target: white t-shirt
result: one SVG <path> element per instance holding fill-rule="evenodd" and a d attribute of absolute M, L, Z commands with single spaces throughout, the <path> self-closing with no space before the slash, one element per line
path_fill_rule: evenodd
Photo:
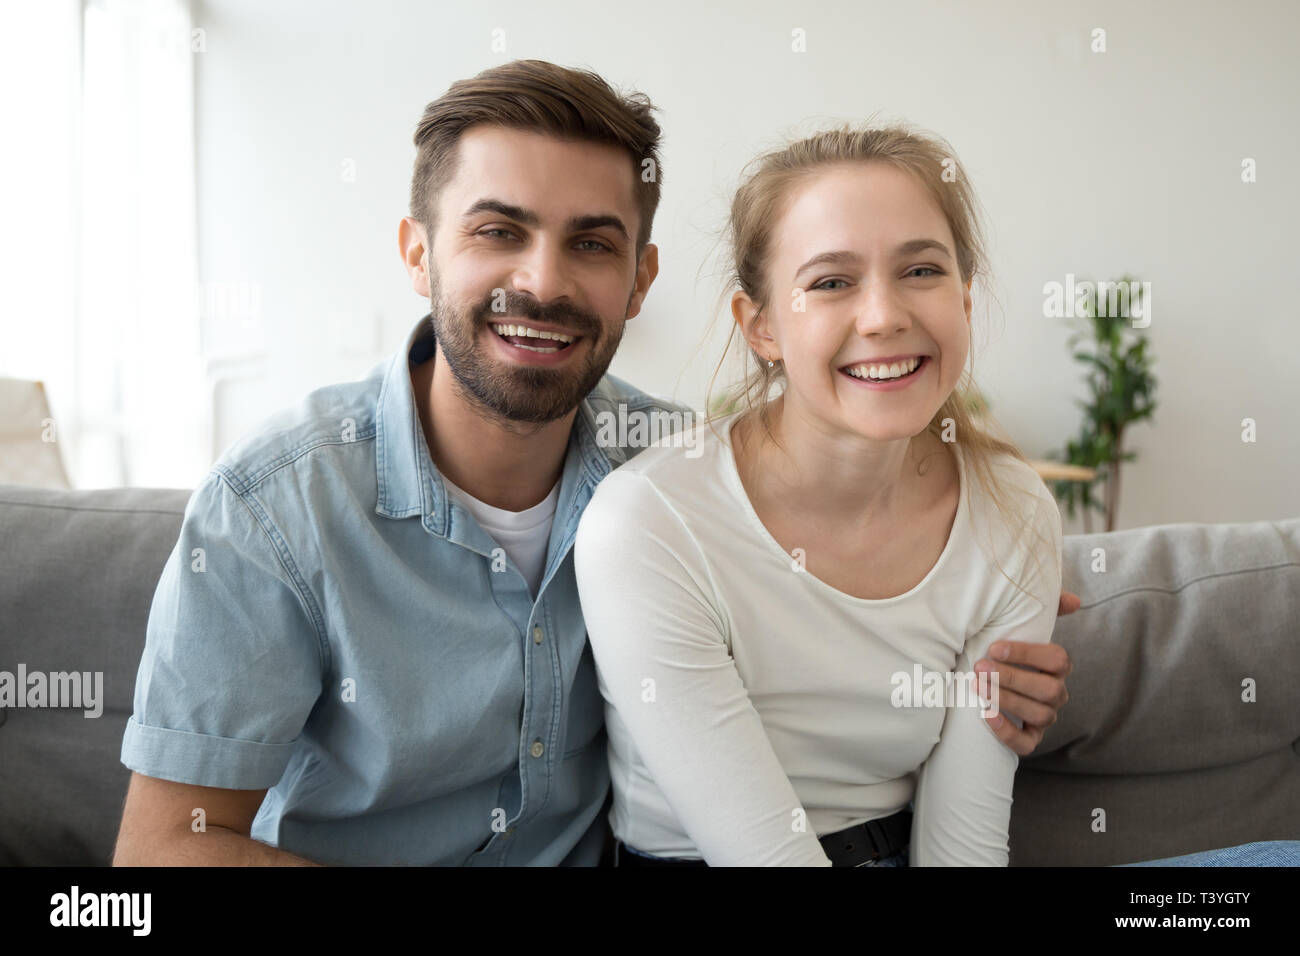
<path fill-rule="evenodd" d="M 532 594 L 536 598 L 544 571 L 553 516 L 556 510 L 561 482 L 557 481 L 546 498 L 531 508 L 517 512 L 496 508 L 472 496 L 443 476 L 443 480 L 450 495 L 461 502 L 493 540 L 503 548 L 528 583 Z"/>
<path fill-rule="evenodd" d="M 849 596 L 802 570 L 762 525 L 741 483 L 729 438 L 737 413 L 713 424 L 698 424 L 697 446 L 669 437 L 644 450 L 601 481 L 579 524 L 574 552 L 577 582 L 605 706 L 614 801 L 610 819 L 616 837 L 635 848 L 659 856 L 702 858 L 712 865 L 831 865 L 816 837 L 901 811 L 914 799 L 911 865 L 1005 865 L 1013 779 L 1019 758 L 988 728 L 973 694 L 966 706 L 894 706 L 899 695 L 935 687 L 943 672 L 969 673 L 995 639 L 1048 642 L 1055 622 L 1061 581 L 1062 524 L 1053 496 L 1031 468 L 1006 455 L 995 462 L 994 474 L 1030 527 L 1019 543 L 992 512 L 955 443 L 963 491 L 947 545 L 927 577 L 905 594 L 876 601 Z M 998 569 L 989 554 L 1030 593 L 1019 592 Z"/>

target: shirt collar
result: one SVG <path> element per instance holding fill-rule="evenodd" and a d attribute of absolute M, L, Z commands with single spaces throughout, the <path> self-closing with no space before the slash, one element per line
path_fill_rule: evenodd
<path fill-rule="evenodd" d="M 429 457 L 411 380 L 412 367 L 432 358 L 437 345 L 428 313 L 411 328 L 402 347 L 394 354 L 383 377 L 376 410 L 376 471 L 378 494 L 376 513 L 393 519 L 422 515 L 430 532 L 446 535 L 450 500 L 442 479 Z M 596 417 L 590 401 L 585 397 L 577 410 L 566 453 L 564 475 L 571 474 L 576 466 L 585 499 L 604 476 L 627 458 L 623 448 L 601 449 L 596 439 Z"/>

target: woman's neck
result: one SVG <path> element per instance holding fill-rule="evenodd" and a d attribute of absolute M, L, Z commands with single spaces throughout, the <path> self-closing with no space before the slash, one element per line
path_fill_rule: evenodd
<path fill-rule="evenodd" d="M 825 423 L 788 406 L 783 395 L 772 402 L 770 410 L 774 440 L 766 432 L 757 414 L 748 419 L 735 455 L 756 508 L 761 503 L 792 512 L 851 528 L 870 528 L 905 515 L 921 497 L 916 466 L 919 457 L 930 451 L 935 438 L 926 431 L 915 437 L 876 443 L 832 429 Z"/>

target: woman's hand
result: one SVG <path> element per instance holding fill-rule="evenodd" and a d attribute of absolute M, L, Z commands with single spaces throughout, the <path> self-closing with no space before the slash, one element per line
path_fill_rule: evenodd
<path fill-rule="evenodd" d="M 1000 641 L 990 645 L 990 655 L 996 660 L 982 659 L 975 665 L 975 671 L 995 671 L 998 675 L 999 714 L 987 719 L 989 727 L 1004 744 L 1021 757 L 1028 756 L 1037 748 L 1047 727 L 1056 722 L 1058 713 L 1068 700 L 1065 679 L 1073 668 L 1068 653 L 1059 644 Z M 1062 592 L 1058 608 L 1058 616 L 1072 613 L 1080 608 L 1081 598 L 1069 592 Z M 1023 728 L 1018 728 L 1002 716 L 1002 711 L 1023 721 Z"/>

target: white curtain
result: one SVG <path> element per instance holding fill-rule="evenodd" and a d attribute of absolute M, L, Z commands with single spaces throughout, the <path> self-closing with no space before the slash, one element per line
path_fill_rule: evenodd
<path fill-rule="evenodd" d="M 65 461 L 75 487 L 128 485 L 194 487 L 209 464 L 210 426 L 199 332 L 196 259 L 193 58 L 203 54 L 202 33 L 193 27 L 189 0 L 67 0 L 15 3 L 3 6 L 7 115 L 5 190 L 4 255 L 9 305 L 0 308 L 0 375 L 44 380 Z"/>

